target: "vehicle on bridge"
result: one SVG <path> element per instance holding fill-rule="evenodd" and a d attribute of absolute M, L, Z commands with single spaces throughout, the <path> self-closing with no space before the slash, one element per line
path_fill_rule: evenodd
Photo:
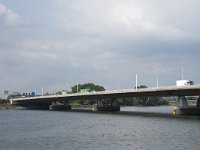
<path fill-rule="evenodd" d="M 194 85 L 194 82 L 190 80 L 177 80 L 176 82 L 176 86 L 187 86 Z"/>

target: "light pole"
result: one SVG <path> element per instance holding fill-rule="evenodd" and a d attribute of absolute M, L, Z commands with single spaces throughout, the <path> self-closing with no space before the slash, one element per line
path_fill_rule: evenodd
<path fill-rule="evenodd" d="M 77 94 L 78 92 L 78 81 L 77 83 Z"/>
<path fill-rule="evenodd" d="M 184 75 L 183 66 L 182 69 L 182 80 L 184 80 Z"/>
<path fill-rule="evenodd" d="M 157 90 L 159 85 L 158 74 L 156 70 L 156 83 L 157 87 L 156 85 L 157 88 Z"/>
<path fill-rule="evenodd" d="M 138 78 L 137 80 L 137 73 L 136 76 L 136 91 L 138 86 L 138 80 L 137 82 Z"/>

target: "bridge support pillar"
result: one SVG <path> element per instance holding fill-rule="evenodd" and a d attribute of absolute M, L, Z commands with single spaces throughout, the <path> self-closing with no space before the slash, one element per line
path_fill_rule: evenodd
<path fill-rule="evenodd" d="M 94 105 L 92 110 L 95 111 L 120 111 L 120 107 L 116 99 L 117 98 L 111 98 L 111 99 L 107 101 L 103 100 L 97 100 L 95 105 Z"/>
<path fill-rule="evenodd" d="M 173 112 L 171 112 L 175 115 L 200 115 L 200 95 L 199 98 L 198 97 L 197 102 L 196 107 L 192 106 L 188 106 L 188 104 L 186 99 L 183 95 L 182 97 L 178 97 L 177 101 L 178 103 L 178 107 L 175 107 L 173 108 Z"/>
<path fill-rule="evenodd" d="M 200 107 L 200 95 L 199 98 L 197 100 L 196 107 Z"/>
<path fill-rule="evenodd" d="M 186 96 L 179 96 L 177 99 L 177 103 L 178 107 L 188 107 L 188 103 L 185 97 Z"/>
<path fill-rule="evenodd" d="M 71 110 L 71 104 L 70 106 L 68 101 L 66 102 L 65 100 L 63 104 L 56 101 L 57 102 L 52 102 L 52 105 L 49 105 L 49 109 L 52 110 Z"/>

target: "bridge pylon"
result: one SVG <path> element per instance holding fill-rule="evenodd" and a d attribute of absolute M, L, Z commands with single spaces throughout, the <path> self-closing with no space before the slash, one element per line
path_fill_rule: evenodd
<path fill-rule="evenodd" d="M 188 107 L 188 103 L 186 98 L 184 97 L 186 96 L 178 96 L 177 101 L 177 106 L 180 107 Z"/>
<path fill-rule="evenodd" d="M 200 95 L 197 100 L 196 107 L 200 107 Z"/>
<path fill-rule="evenodd" d="M 186 96 L 179 96 L 177 99 L 177 107 L 175 107 L 173 108 L 173 112 L 171 112 L 175 115 L 199 115 L 200 113 L 200 95 L 197 100 L 196 106 L 188 106 L 188 103 L 185 97 Z"/>
<path fill-rule="evenodd" d="M 101 99 L 96 100 L 96 104 L 94 105 L 92 110 L 95 111 L 120 111 L 120 105 L 118 103 L 116 98 L 112 98 L 107 100 Z"/>
<path fill-rule="evenodd" d="M 69 101 L 60 102 L 58 101 L 53 101 L 51 105 L 49 105 L 49 110 L 71 110 L 71 104 L 70 106 Z"/>

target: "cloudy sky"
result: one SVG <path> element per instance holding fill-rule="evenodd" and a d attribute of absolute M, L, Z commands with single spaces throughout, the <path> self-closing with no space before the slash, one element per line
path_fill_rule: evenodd
<path fill-rule="evenodd" d="M 93 82 L 104 86 L 107 90 L 114 89 L 131 88 L 135 86 L 135 76 L 138 75 L 138 84 L 144 84 L 150 87 L 156 86 L 156 71 L 159 79 L 159 86 L 175 85 L 175 81 L 181 78 L 181 69 L 183 66 L 184 72 L 184 79 L 188 79 L 193 80 L 196 84 L 200 83 L 200 1 L 198 0 L 93 0 L 0 0 L 0 97 L 3 97 L 4 90 L 24 92 L 36 90 L 39 94 L 42 88 L 46 91 L 55 91 L 69 88 L 77 83 L 82 83 Z"/>

